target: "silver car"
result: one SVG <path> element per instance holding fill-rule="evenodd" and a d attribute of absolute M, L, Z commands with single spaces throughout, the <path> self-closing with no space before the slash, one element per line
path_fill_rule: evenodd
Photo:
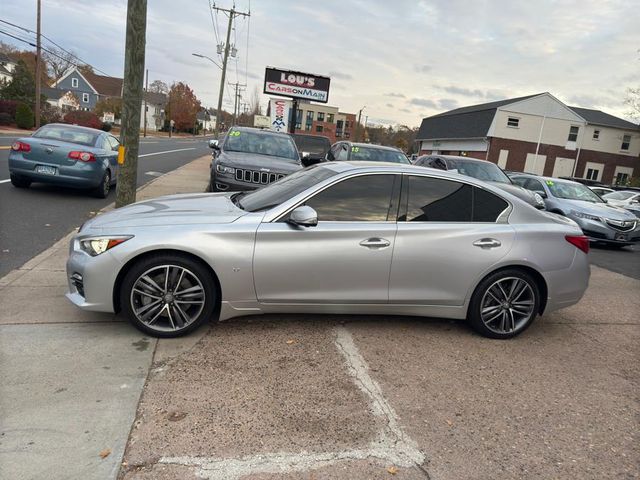
<path fill-rule="evenodd" d="M 585 185 L 573 181 L 554 178 L 523 174 L 513 174 L 511 177 L 514 182 L 541 195 L 545 200 L 547 210 L 571 218 L 579 225 L 586 236 L 592 241 L 606 244 L 616 247 L 621 247 L 640 241 L 640 228 L 638 220 L 632 213 L 620 207 L 609 205 Z"/>
<path fill-rule="evenodd" d="M 69 286 L 68 299 L 82 309 L 106 312 L 122 311 L 144 333 L 167 338 L 187 333 L 208 320 L 267 313 L 319 313 L 409 315 L 465 319 L 480 333 L 491 338 L 510 338 L 524 331 L 537 315 L 577 303 L 583 295 L 589 280 L 588 240 L 572 220 L 536 210 L 505 191 L 469 177 L 407 165 L 372 162 L 328 162 L 309 167 L 253 192 L 171 195 L 137 203 L 88 220 L 72 240 L 67 267 Z"/>

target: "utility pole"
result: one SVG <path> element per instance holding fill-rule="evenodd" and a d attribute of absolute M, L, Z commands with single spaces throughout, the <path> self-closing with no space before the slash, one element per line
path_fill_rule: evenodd
<path fill-rule="evenodd" d="M 122 117 L 121 148 L 125 152 L 119 151 L 119 157 L 120 167 L 118 176 L 116 202 L 116 209 L 136 201 L 137 170 L 140 132 L 140 117 L 142 105 L 144 74 L 146 34 L 147 0 L 128 0 L 126 34 Z"/>
<path fill-rule="evenodd" d="M 367 106 L 363 106 L 359 111 L 358 118 L 355 135 L 356 141 L 358 141 L 359 137 L 360 124 L 361 120 L 361 116 L 363 111 L 366 107 Z"/>
<path fill-rule="evenodd" d="M 145 87 L 144 92 L 144 126 L 143 135 L 146 139 L 147 131 L 147 114 L 148 116 L 147 107 L 148 109 L 147 105 L 148 83 L 148 68 L 146 71 Z"/>
<path fill-rule="evenodd" d="M 35 128 L 40 128 L 41 106 L 41 72 L 42 68 L 41 49 L 41 0 L 37 0 L 37 39 L 36 62 L 35 96 Z"/>
<path fill-rule="evenodd" d="M 296 132 L 297 115 L 298 105 L 298 101 L 296 97 L 292 98 L 292 108 L 290 116 L 289 134 L 295 134 Z"/>
<path fill-rule="evenodd" d="M 237 118 L 240 113 L 240 100 L 241 96 L 240 87 L 246 87 L 246 84 L 241 84 L 238 82 L 228 84 L 235 87 L 234 103 L 233 122 L 234 126 L 237 122 Z"/>
<path fill-rule="evenodd" d="M 212 8 L 215 10 L 225 12 L 227 13 L 229 17 L 227 33 L 223 59 L 220 87 L 217 110 L 216 114 L 217 118 L 216 127 L 216 134 L 219 134 L 222 116 L 222 107 L 226 73 L 227 63 L 230 47 L 230 35 L 234 17 L 239 16 L 243 16 L 250 17 L 250 12 L 246 13 L 237 11 L 235 9 L 235 5 L 230 9 L 225 9 L 217 7 L 213 3 Z"/>

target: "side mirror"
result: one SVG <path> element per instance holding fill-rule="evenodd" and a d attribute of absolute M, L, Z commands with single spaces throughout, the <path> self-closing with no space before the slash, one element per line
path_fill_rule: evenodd
<path fill-rule="evenodd" d="M 547 198 L 547 196 L 546 192 L 539 190 L 534 190 L 534 192 L 541 196 L 543 198 Z"/>
<path fill-rule="evenodd" d="M 294 209 L 289 216 L 288 223 L 298 226 L 303 227 L 312 227 L 317 226 L 318 222 L 317 213 L 314 209 L 308 206 L 301 206 Z"/>
<path fill-rule="evenodd" d="M 216 139 L 212 139 L 210 140 L 209 141 L 209 147 L 216 150 L 219 150 L 219 141 Z"/>
<path fill-rule="evenodd" d="M 314 163 L 310 157 L 310 154 L 307 152 L 302 152 L 301 158 L 301 162 L 303 166 L 307 167 L 312 165 Z"/>
<path fill-rule="evenodd" d="M 327 161 L 331 161 L 335 160 L 335 158 L 331 150 L 329 150 L 326 155 L 325 157 Z"/>

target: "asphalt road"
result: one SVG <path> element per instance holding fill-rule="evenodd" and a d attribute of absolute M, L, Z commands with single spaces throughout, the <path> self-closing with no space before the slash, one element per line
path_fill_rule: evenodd
<path fill-rule="evenodd" d="M 87 192 L 38 184 L 34 184 L 28 189 L 18 189 L 13 187 L 9 181 L 8 162 L 9 146 L 19 137 L 0 135 L 0 277 L 20 266 L 67 234 L 70 230 L 80 225 L 94 213 L 115 200 L 115 190 L 112 191 L 107 199 L 92 198 Z M 149 138 L 141 139 L 137 181 L 139 187 L 160 175 L 173 170 L 209 152 L 205 138 Z"/>
<path fill-rule="evenodd" d="M 591 264 L 640 280 L 640 245 L 627 246 L 622 248 L 614 248 L 591 244 L 589 256 Z"/>

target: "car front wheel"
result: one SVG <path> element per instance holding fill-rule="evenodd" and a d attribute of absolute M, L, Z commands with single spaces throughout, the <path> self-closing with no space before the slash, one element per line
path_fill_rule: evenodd
<path fill-rule="evenodd" d="M 125 314 L 134 326 L 145 333 L 158 337 L 178 337 L 194 330 L 214 315 L 217 299 L 215 284 L 211 275 L 204 266 L 190 258 L 177 255 L 158 255 L 141 260 L 128 271 L 121 286 L 120 303 Z"/>
<path fill-rule="evenodd" d="M 540 300 L 540 295 L 538 287 L 533 277 L 529 274 L 523 271 L 515 269 L 509 269 L 496 272 L 490 275 L 480 283 L 473 294 L 469 308 L 468 319 L 475 330 L 482 335 L 490 338 L 505 339 L 513 337 L 524 331 L 534 320 L 539 310 Z"/>

